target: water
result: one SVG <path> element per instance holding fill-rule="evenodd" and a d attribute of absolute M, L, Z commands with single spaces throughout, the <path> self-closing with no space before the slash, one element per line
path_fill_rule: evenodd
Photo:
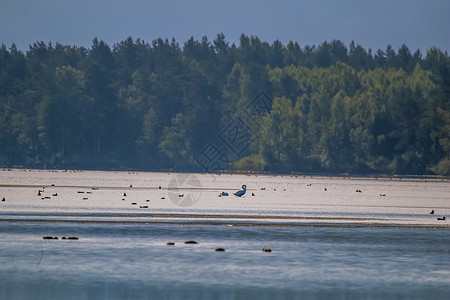
<path fill-rule="evenodd" d="M 276 176 L 208 175 L 111 172 L 0 171 L 0 198 L 5 197 L 6 201 L 0 203 L 0 299 L 306 299 L 377 299 L 384 298 L 433 299 L 447 296 L 450 291 L 450 226 L 448 220 L 438 221 L 438 217 L 450 214 L 450 186 L 448 181 L 387 180 Z M 238 198 L 230 195 L 245 183 L 249 189 L 244 197 Z M 59 240 L 43 240 L 42 236 L 58 236 Z M 61 240 L 63 236 L 76 236 L 80 240 Z M 230 197 L 217 197 L 221 191 L 229 191 Z M 272 248 L 272 253 L 261 252 L 262 248 Z M 198 241 L 196 245 L 184 244 L 189 240 Z M 225 252 L 214 252 L 217 247 L 225 248 Z M 169 241 L 175 242 L 175 246 L 166 246 Z M 38 189 L 45 191 L 37 196 Z M 435 215 L 428 214 L 433 208 Z"/>

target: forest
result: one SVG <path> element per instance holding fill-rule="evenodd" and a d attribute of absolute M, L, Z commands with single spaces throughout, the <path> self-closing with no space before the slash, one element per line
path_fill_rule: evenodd
<path fill-rule="evenodd" d="M 338 40 L 315 45 L 301 45 L 296 42 L 262 41 L 256 36 L 241 35 L 238 45 L 229 43 L 223 34 L 218 34 L 214 40 L 191 38 L 181 44 L 173 39 L 156 39 L 149 43 L 139 39 L 129 38 L 111 46 L 101 40 L 94 39 L 90 48 L 40 42 L 33 43 L 26 51 L 2 44 L 0 51 L 0 168 L 22 167 L 34 168 L 215 172 L 226 171 L 244 171 L 288 173 L 450 175 L 450 56 L 436 47 L 430 47 L 424 55 L 418 50 L 412 52 L 405 44 L 395 51 L 391 46 L 373 51 L 353 42 L 347 45 Z"/>

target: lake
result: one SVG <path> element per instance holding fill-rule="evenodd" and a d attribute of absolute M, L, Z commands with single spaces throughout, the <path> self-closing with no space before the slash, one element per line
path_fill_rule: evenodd
<path fill-rule="evenodd" d="M 209 174 L 38 170 L 1 170 L 0 178 L 0 214 L 0 299 L 297 299 L 365 299 L 396 298 L 419 299 L 446 298 L 450 290 L 450 181 L 441 179 L 362 178 Z M 239 197 L 232 195 L 245 184 L 247 188 L 245 196 Z M 263 248 L 270 248 L 271 252 L 262 252 Z M 198 244 L 185 244 L 193 240 Z M 226 251 L 214 251 L 219 247 Z"/>

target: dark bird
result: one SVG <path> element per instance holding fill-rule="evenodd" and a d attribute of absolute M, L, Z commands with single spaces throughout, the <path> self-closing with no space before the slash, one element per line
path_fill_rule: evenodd
<path fill-rule="evenodd" d="M 242 185 L 242 190 L 240 190 L 234 193 L 234 195 L 239 197 L 243 196 L 246 192 L 246 185 Z"/>
<path fill-rule="evenodd" d="M 437 218 L 437 220 L 446 220 L 446 217 L 445 216 L 441 218 Z"/>
<path fill-rule="evenodd" d="M 433 210 L 428 214 L 434 214 L 434 210 Z"/>
<path fill-rule="evenodd" d="M 194 241 L 185 241 L 185 244 L 198 244 L 198 242 Z"/>

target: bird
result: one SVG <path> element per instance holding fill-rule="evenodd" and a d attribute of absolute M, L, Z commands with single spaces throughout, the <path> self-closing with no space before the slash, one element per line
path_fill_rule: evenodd
<path fill-rule="evenodd" d="M 243 196 L 246 192 L 246 185 L 242 185 L 242 190 L 240 190 L 234 193 L 234 195 L 239 197 Z"/>
<path fill-rule="evenodd" d="M 224 190 L 221 194 L 221 196 L 228 196 L 230 195 L 226 192 Z"/>
<path fill-rule="evenodd" d="M 446 217 L 445 216 L 441 218 L 438 217 L 437 220 L 446 220 Z"/>
<path fill-rule="evenodd" d="M 434 214 L 434 210 L 433 210 L 428 214 Z"/>

